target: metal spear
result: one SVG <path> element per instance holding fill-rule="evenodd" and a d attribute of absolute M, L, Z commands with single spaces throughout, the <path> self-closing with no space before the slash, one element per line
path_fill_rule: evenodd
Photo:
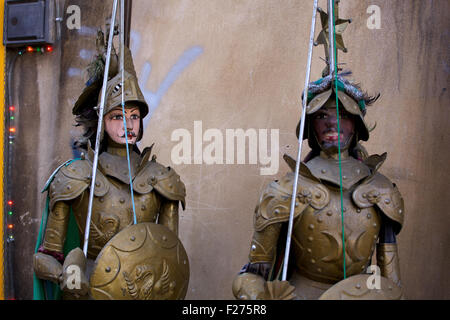
<path fill-rule="evenodd" d="M 114 0 L 112 11 L 112 15 L 111 19 L 110 28 L 105 66 L 101 96 L 101 101 L 98 113 L 98 121 L 94 154 L 92 174 L 89 199 L 88 210 L 85 229 L 84 237 L 83 254 L 87 257 L 88 242 L 89 238 L 90 227 L 92 212 L 92 207 L 94 194 L 96 175 L 98 163 L 99 150 L 100 146 L 100 139 L 103 121 L 103 114 L 105 102 L 106 90 L 108 78 L 112 45 L 113 40 L 115 20 L 118 0 Z"/>
<path fill-rule="evenodd" d="M 282 281 L 286 281 L 289 258 L 291 238 L 294 216 L 298 183 L 298 178 L 301 159 L 301 154 L 306 112 L 307 97 L 310 75 L 311 64 L 315 30 L 315 24 L 317 8 L 318 4 L 318 0 L 314 0 L 309 44 L 307 66 L 306 71 L 305 84 L 303 93 L 302 108 L 302 113 L 300 122 L 300 126 L 298 144 L 298 152 L 296 161 L 295 174 L 292 197 L 291 202 L 286 244 L 284 260 L 283 266 Z"/>

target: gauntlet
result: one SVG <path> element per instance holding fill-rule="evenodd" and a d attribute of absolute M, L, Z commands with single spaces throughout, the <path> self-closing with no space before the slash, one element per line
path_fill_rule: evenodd
<path fill-rule="evenodd" d="M 400 273 L 398 253 L 397 248 L 397 243 L 381 243 L 377 245 L 377 263 L 381 271 L 381 275 L 391 280 L 400 287 L 401 287 Z"/>

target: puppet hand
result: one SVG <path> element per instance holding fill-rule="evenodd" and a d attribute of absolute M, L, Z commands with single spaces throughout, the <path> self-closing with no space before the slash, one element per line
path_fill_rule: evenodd
<path fill-rule="evenodd" d="M 235 298 L 239 300 L 258 300 L 263 298 L 265 291 L 265 282 L 264 278 L 258 275 L 251 273 L 242 273 L 237 275 L 233 282 L 232 288 Z"/>
<path fill-rule="evenodd" d="M 87 295 L 89 288 L 89 282 L 85 274 L 86 259 L 83 253 L 80 248 L 75 248 L 68 254 L 64 262 L 62 275 L 60 281 L 60 286 L 61 290 L 75 294 L 81 296 Z"/>

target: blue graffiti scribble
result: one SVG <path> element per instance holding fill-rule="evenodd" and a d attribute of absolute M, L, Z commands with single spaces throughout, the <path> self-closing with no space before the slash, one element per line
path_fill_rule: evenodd
<path fill-rule="evenodd" d="M 161 99 L 178 77 L 199 55 L 203 53 L 203 49 L 198 46 L 194 46 L 194 47 L 187 49 L 178 60 L 172 67 L 164 79 L 159 87 L 155 93 L 145 88 L 145 84 L 146 84 L 149 78 L 151 71 L 151 65 L 149 62 L 145 62 L 142 69 L 139 79 L 139 85 L 147 102 L 149 105 L 149 115 L 144 120 L 143 124 L 145 128 L 154 111 L 156 110 L 160 103 Z"/>
<path fill-rule="evenodd" d="M 94 50 L 81 49 L 79 53 L 79 55 L 82 59 L 87 60 L 91 60 L 92 58 L 96 53 Z"/>
<path fill-rule="evenodd" d="M 77 31 L 80 35 L 84 35 L 89 36 L 97 35 L 97 31 L 98 29 L 94 27 L 83 26 L 82 25 L 80 29 L 77 29 Z"/>
<path fill-rule="evenodd" d="M 82 75 L 82 70 L 78 68 L 71 67 L 67 70 L 67 74 L 69 77 L 80 76 Z"/>
<path fill-rule="evenodd" d="M 130 51 L 132 52 L 132 56 L 135 56 L 137 53 L 141 45 L 141 37 L 140 33 L 133 30 L 131 30 L 130 35 Z"/>

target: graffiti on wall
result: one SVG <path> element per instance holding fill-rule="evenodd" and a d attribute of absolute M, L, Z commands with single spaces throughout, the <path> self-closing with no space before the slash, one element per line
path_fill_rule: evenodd
<path fill-rule="evenodd" d="M 152 69 L 152 63 L 146 59 L 139 72 L 138 73 L 139 85 L 146 101 L 149 106 L 149 114 L 143 121 L 144 128 L 146 128 L 151 117 L 154 112 L 159 106 L 163 97 L 169 89 L 182 73 L 187 68 L 203 53 L 203 48 L 199 46 L 195 46 L 188 48 L 182 53 L 169 70 L 163 80 L 159 85 L 156 91 L 152 91 L 145 86 L 150 78 Z M 132 30 L 130 34 L 131 39 L 130 44 L 130 49 L 134 57 L 138 56 L 141 45 L 141 40 L 142 38 L 140 33 Z M 79 52 L 79 56 L 86 64 L 92 60 L 96 51 L 83 48 Z M 82 77 L 83 73 L 81 69 L 74 67 L 69 67 L 67 71 L 67 76 L 72 77 Z M 84 35 L 94 35 L 95 33 L 93 28 L 86 27 L 82 27 L 78 32 Z M 79 155 L 77 151 L 73 150 L 75 156 Z"/>
<path fill-rule="evenodd" d="M 139 85 L 149 106 L 149 115 L 144 120 L 144 128 L 146 127 L 151 116 L 160 104 L 162 98 L 172 85 L 188 66 L 190 66 L 203 52 L 203 48 L 199 46 L 193 46 L 184 51 L 173 65 L 166 75 L 156 91 L 154 92 L 145 87 L 151 75 L 152 65 L 150 61 L 145 61 L 139 73 Z M 131 31 L 130 35 L 131 39 L 130 49 L 134 57 L 137 55 L 141 45 L 141 34 L 135 31 Z"/>

